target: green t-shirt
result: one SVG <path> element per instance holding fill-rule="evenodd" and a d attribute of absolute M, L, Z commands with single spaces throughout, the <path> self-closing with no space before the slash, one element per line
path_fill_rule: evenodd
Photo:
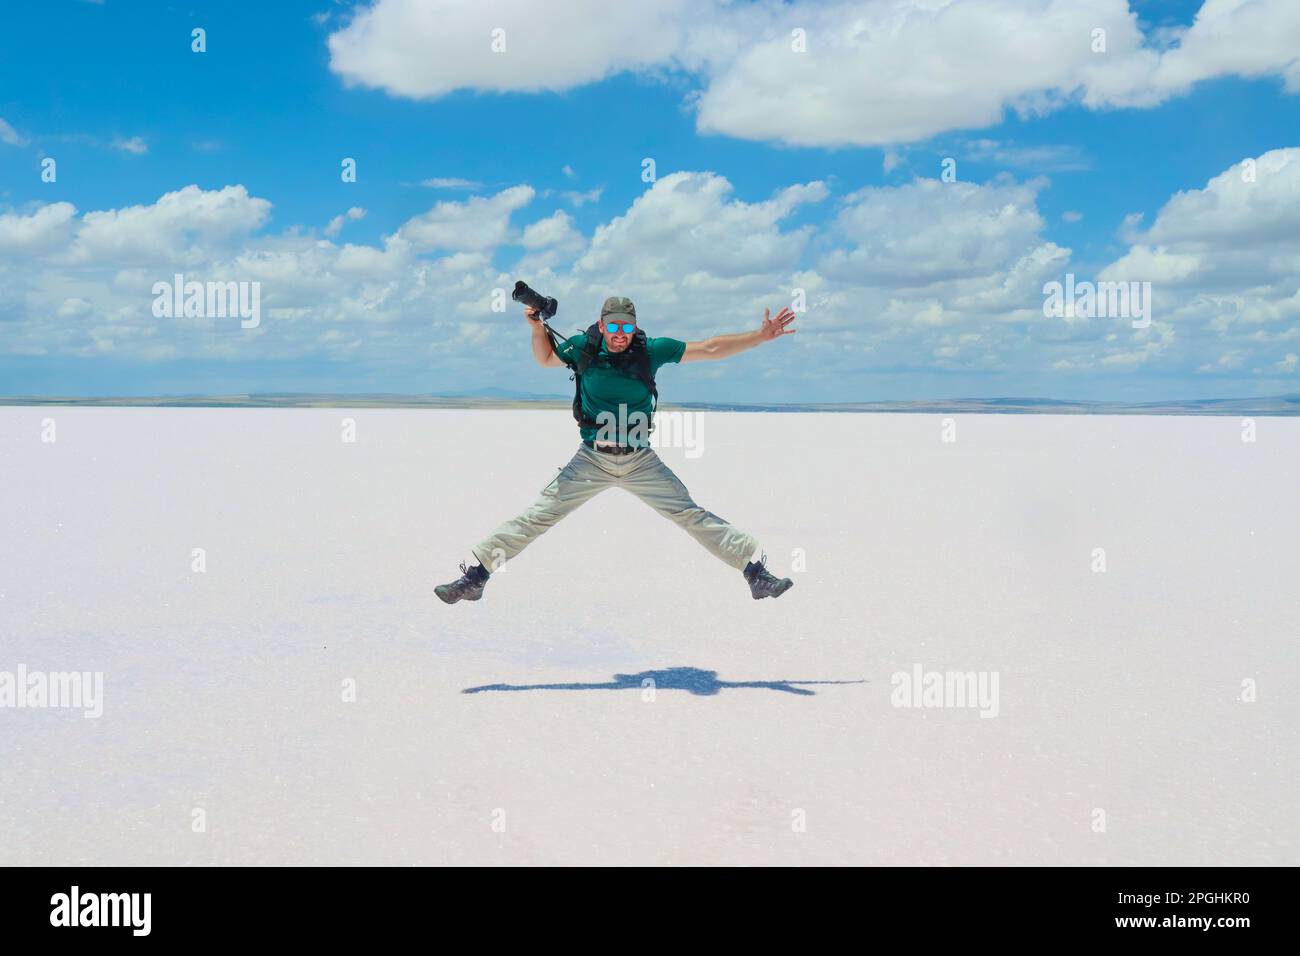
<path fill-rule="evenodd" d="M 607 358 L 609 354 L 602 336 L 599 352 L 581 377 L 581 399 L 584 413 L 597 422 L 609 422 L 609 427 L 601 430 L 600 439 L 641 447 L 649 445 L 649 420 L 653 404 L 650 390 L 631 371 L 613 367 Z M 686 342 L 666 337 L 646 338 L 653 377 L 664 364 L 679 363 L 686 348 Z M 586 333 L 580 333 L 567 339 L 557 350 L 559 357 L 568 361 L 576 361 L 586 343 Z M 581 428 L 581 437 L 585 442 L 597 437 L 597 428 Z"/>

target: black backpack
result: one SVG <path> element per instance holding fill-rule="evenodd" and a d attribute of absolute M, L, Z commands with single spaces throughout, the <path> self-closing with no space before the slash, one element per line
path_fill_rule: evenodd
<path fill-rule="evenodd" d="M 652 397 L 651 413 L 647 431 L 652 431 L 654 412 L 657 408 L 658 399 L 645 332 L 638 327 L 628 348 L 620 353 L 608 353 L 607 358 L 613 367 L 629 372 L 646 385 Z M 582 351 L 573 362 L 566 362 L 573 372 L 572 379 L 575 383 L 575 396 L 573 400 L 573 415 L 581 428 L 599 429 L 599 425 L 583 413 L 581 397 L 581 376 L 599 353 L 603 335 L 598 321 L 585 330 L 586 339 Z"/>

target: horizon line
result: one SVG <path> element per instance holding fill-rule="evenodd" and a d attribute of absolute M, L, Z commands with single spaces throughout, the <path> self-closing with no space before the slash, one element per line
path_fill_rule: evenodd
<path fill-rule="evenodd" d="M 1004 396 L 984 398 L 885 399 L 837 402 L 666 402 L 655 409 L 677 408 L 745 412 L 919 412 L 1052 413 L 1243 414 L 1300 416 L 1300 393 L 1244 398 L 1172 399 L 1145 401 L 1131 401 Z M 134 407 L 353 407 L 358 403 L 367 408 L 464 408 L 503 407 L 570 408 L 571 398 L 526 395 L 451 394 L 292 392 L 234 392 L 223 394 L 173 394 L 130 396 L 86 396 L 32 395 L 0 396 L 0 406 L 13 407 L 61 406 Z"/>

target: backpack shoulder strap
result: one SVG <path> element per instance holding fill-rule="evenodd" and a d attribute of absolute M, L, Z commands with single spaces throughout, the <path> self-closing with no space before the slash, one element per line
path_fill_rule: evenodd
<path fill-rule="evenodd" d="M 650 355 L 648 347 L 648 338 L 642 330 L 638 329 L 634 341 L 634 360 L 632 369 L 637 376 L 652 392 L 656 391 Z"/>
<path fill-rule="evenodd" d="M 575 374 L 580 376 L 586 369 L 599 352 L 602 336 L 598 322 L 587 328 L 585 333 L 586 339 L 582 350 L 575 362 Z"/>
<path fill-rule="evenodd" d="M 599 351 L 602 338 L 598 322 L 586 329 L 586 341 L 581 352 L 570 367 L 573 369 L 573 379 L 575 383 L 575 393 L 572 405 L 573 415 L 581 428 L 598 428 L 598 424 L 586 416 L 582 408 L 581 391 L 581 377 Z"/>
<path fill-rule="evenodd" d="M 634 338 L 634 353 L 632 367 L 633 373 L 639 378 L 651 394 L 651 407 L 649 429 L 653 432 L 654 424 L 654 416 L 658 403 L 658 395 L 648 345 L 648 338 L 643 330 L 638 329 Z"/>

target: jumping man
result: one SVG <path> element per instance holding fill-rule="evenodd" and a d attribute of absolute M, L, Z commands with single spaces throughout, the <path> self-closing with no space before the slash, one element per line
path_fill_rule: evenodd
<path fill-rule="evenodd" d="M 774 319 L 766 309 L 761 329 L 688 343 L 667 337 L 648 338 L 638 326 L 633 301 L 619 296 L 606 299 L 598 324 L 556 345 L 535 308 L 525 306 L 525 316 L 532 326 L 532 348 L 535 359 L 546 368 L 566 366 L 574 371 L 577 384 L 574 407 L 582 441 L 575 455 L 525 512 L 501 525 L 472 549 L 476 565 L 459 564 L 462 576 L 452 583 L 437 586 L 434 593 L 447 604 L 480 599 L 490 574 L 565 516 L 608 487 L 622 487 L 677 524 L 716 557 L 742 571 L 754 599 L 780 596 L 794 584 L 790 578 L 779 579 L 767 570 L 756 539 L 696 504 L 683 484 L 649 445 L 646 424 L 651 419 L 657 394 L 653 376 L 664 364 L 724 359 L 789 333 L 796 314 L 784 307 Z"/>

